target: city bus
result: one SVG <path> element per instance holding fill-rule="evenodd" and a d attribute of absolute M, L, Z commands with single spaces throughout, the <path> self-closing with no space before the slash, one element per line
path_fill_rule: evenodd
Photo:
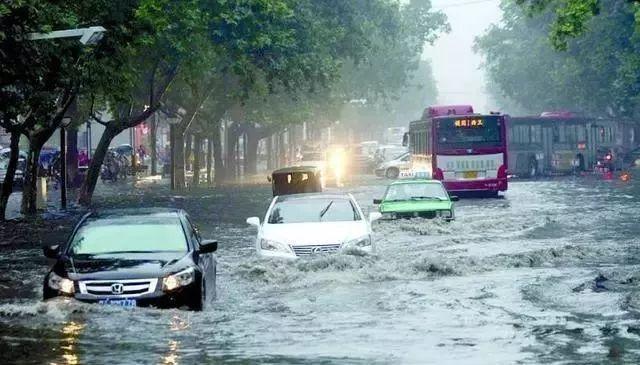
<path fill-rule="evenodd" d="M 504 115 L 497 114 L 483 115 L 474 113 L 472 106 L 466 105 L 455 105 L 453 106 L 436 106 L 427 108 L 421 119 L 410 123 L 407 142 L 410 146 L 412 171 L 416 174 L 424 172 L 433 178 L 442 181 L 449 192 L 482 192 L 494 195 L 507 190 L 507 164 L 506 121 Z"/>
<path fill-rule="evenodd" d="M 510 173 L 520 177 L 535 177 L 541 175 L 556 175 L 591 171 L 605 165 L 615 170 L 623 167 L 626 154 L 638 146 L 637 136 L 640 129 L 635 123 L 623 120 L 587 117 L 573 112 L 560 111 L 558 112 L 545 112 L 538 116 L 511 117 L 508 124 L 509 156 Z"/>

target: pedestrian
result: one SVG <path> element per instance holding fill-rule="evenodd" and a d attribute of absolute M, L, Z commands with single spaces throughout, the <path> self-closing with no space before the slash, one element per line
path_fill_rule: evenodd
<path fill-rule="evenodd" d="M 143 145 L 139 145 L 137 153 L 138 153 L 139 161 L 142 164 L 144 161 L 146 157 L 146 151 Z"/>

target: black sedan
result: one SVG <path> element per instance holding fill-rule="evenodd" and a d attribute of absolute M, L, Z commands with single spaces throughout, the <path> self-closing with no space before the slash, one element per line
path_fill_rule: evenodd
<path fill-rule="evenodd" d="M 44 280 L 44 300 L 60 296 L 72 297 L 81 301 L 124 306 L 187 307 L 194 310 L 202 310 L 216 294 L 216 258 L 217 242 L 212 240 L 202 240 L 197 229 L 184 210 L 154 209 L 150 210 L 121 210 L 87 214 L 78 223 L 66 244 L 45 247 L 45 256 L 57 260 Z"/>

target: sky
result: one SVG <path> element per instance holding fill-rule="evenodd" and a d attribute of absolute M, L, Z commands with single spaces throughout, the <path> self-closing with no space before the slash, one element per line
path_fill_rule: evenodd
<path fill-rule="evenodd" d="M 444 12 L 447 16 L 451 29 L 450 33 L 441 35 L 434 45 L 426 47 L 423 57 L 432 61 L 435 78 L 437 82 L 439 97 L 438 104 L 471 104 L 477 112 L 484 112 L 493 111 L 495 107 L 492 102 L 490 97 L 485 91 L 485 84 L 484 73 L 480 68 L 482 58 L 473 52 L 474 37 L 482 35 L 490 24 L 499 22 L 502 14 L 499 6 L 500 0 L 432 0 L 433 7 Z"/>

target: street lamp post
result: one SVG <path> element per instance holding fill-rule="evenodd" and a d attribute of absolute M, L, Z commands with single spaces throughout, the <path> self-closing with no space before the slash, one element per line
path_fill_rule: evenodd
<path fill-rule="evenodd" d="M 60 180 L 61 202 L 61 209 L 67 209 L 67 175 L 66 136 L 66 129 L 70 124 L 73 118 L 69 117 L 65 117 L 61 123 L 60 132 Z"/>

